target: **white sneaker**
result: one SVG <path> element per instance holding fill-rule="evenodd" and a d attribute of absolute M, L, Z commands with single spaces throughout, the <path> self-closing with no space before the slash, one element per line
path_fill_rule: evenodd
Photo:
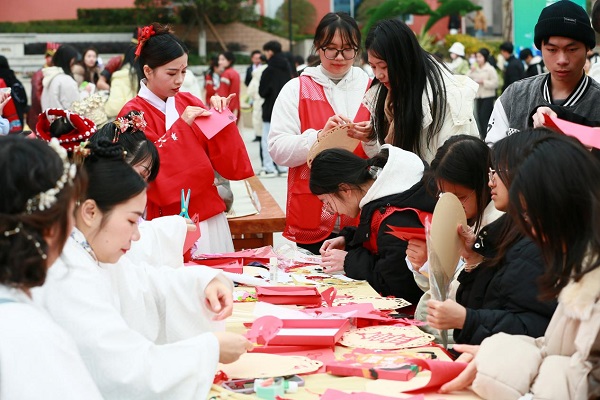
<path fill-rule="evenodd" d="M 263 170 L 262 171 L 261 170 L 257 176 L 261 178 L 272 178 L 277 176 L 277 172 L 270 172 Z"/>
<path fill-rule="evenodd" d="M 287 177 L 288 175 L 288 171 L 284 171 L 282 172 L 278 172 L 278 176 L 281 177 Z"/>

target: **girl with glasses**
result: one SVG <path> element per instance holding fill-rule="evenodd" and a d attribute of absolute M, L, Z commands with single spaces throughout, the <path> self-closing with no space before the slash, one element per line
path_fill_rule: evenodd
<path fill-rule="evenodd" d="M 345 13 L 327 13 L 317 26 L 313 46 L 320 59 L 320 65 L 305 68 L 301 76 L 290 80 L 282 89 L 274 105 L 268 141 L 268 151 L 276 164 L 289 167 L 286 213 L 286 225 L 283 236 L 314 253 L 318 253 L 323 241 L 345 226 L 356 224 L 358 220 L 326 212 L 321 201 L 309 191 L 308 185 L 309 169 L 306 162 L 309 149 L 326 131 L 339 125 L 351 124 L 350 135 L 363 138 L 370 132 L 370 113 L 362 104 L 362 99 L 370 84 L 370 79 L 362 69 L 353 65 L 361 44 L 361 34 L 355 20 Z M 375 155 L 378 150 L 377 142 L 373 141 L 357 146 L 357 153 Z"/>
<path fill-rule="evenodd" d="M 435 191 L 440 195 L 444 193 L 453 193 L 461 202 L 464 209 L 468 224 L 476 232 L 489 223 L 497 219 L 502 213 L 495 208 L 490 196 L 491 189 L 488 185 L 488 170 L 491 164 L 491 153 L 489 147 L 478 137 L 466 135 L 457 135 L 449 138 L 438 150 L 429 170 L 425 172 L 424 180 L 430 191 Z M 426 293 L 421 297 L 415 313 L 415 318 L 425 321 L 427 316 L 427 302 L 430 298 L 428 273 L 429 269 L 426 241 L 413 239 L 408 242 L 407 253 L 407 265 L 413 272 L 416 282 Z M 451 298 L 455 298 L 458 281 L 454 280 L 452 284 Z M 438 334 L 438 330 L 424 328 L 434 334 Z M 462 261 L 456 268 L 463 269 Z"/>
<path fill-rule="evenodd" d="M 435 199 L 426 192 L 422 177 L 425 166 L 421 159 L 413 153 L 385 144 L 380 153 L 372 158 L 365 160 L 348 151 L 340 149 L 325 150 L 316 156 L 312 164 L 310 174 L 310 189 L 326 206 L 331 211 L 354 218 L 361 214 L 358 227 L 344 227 L 339 237 L 326 240 L 321 248 L 322 260 L 326 272 L 344 271 L 346 275 L 354 279 L 367 280 L 372 287 L 383 296 L 394 295 L 415 304 L 423 294 L 405 265 L 407 242 L 402 236 L 394 235 L 395 230 L 405 228 L 422 228 L 424 219 L 433 211 Z"/>
<path fill-rule="evenodd" d="M 514 176 L 509 195 L 509 211 L 520 231 L 540 247 L 545 267 L 539 280 L 534 283 L 544 299 L 558 299 L 558 306 L 546 331 L 535 340 L 521 336 L 499 333 L 487 339 L 479 346 L 455 346 L 456 350 L 464 352 L 461 361 L 471 361 L 461 375 L 440 389 L 445 393 L 472 385 L 473 390 L 483 398 L 597 399 L 600 395 L 600 303 L 600 226 L 597 219 L 600 214 L 600 164 L 579 142 L 566 136 L 553 134 L 532 142 L 528 147 L 516 150 L 525 153 L 521 167 Z"/>
<path fill-rule="evenodd" d="M 459 228 L 464 240 L 464 266 L 457 279 L 459 283 L 455 300 L 438 301 L 428 300 L 427 321 L 431 327 L 438 329 L 454 329 L 453 336 L 456 343 L 479 344 L 486 338 L 498 332 L 503 332 L 537 337 L 543 334 L 556 307 L 556 301 L 540 301 L 536 283 L 544 271 L 544 264 L 540 250 L 532 240 L 521 232 L 511 214 L 504 214 L 493 222 L 485 226 L 476 234 L 463 227 Z M 494 170 L 493 179 L 488 182 L 493 203 L 497 210 L 506 211 L 510 208 L 509 189 L 523 159 L 522 150 L 535 140 L 552 134 L 547 130 L 533 130 L 517 133 L 498 142 L 493 147 Z M 487 176 L 484 169 L 482 175 Z"/>
<path fill-rule="evenodd" d="M 473 113 L 473 102 L 479 85 L 465 76 L 454 75 L 420 46 L 414 33 L 399 19 L 379 21 L 370 31 L 365 42 L 369 61 L 376 78 L 375 84 L 365 98 L 372 114 L 373 128 L 372 137 L 377 139 L 380 143 L 388 143 L 408 151 L 412 151 L 426 161 L 431 162 L 440 146 L 450 137 L 457 134 L 479 135 L 477 125 Z"/>

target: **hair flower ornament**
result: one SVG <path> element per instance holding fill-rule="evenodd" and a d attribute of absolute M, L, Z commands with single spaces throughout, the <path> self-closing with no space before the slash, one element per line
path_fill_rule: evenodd
<path fill-rule="evenodd" d="M 113 143 L 118 141 L 119 135 L 125 133 L 129 130 L 136 131 L 143 131 L 147 127 L 147 123 L 144 118 L 144 112 L 140 112 L 138 113 L 132 113 L 129 117 L 125 116 L 115 119 L 114 123 L 116 127 L 115 134 L 115 138 L 113 139 Z"/>
<path fill-rule="evenodd" d="M 149 25 L 142 28 L 138 36 L 138 44 L 135 53 L 136 57 L 139 57 L 144 44 L 149 38 L 156 34 L 156 33 L 153 26 Z"/>

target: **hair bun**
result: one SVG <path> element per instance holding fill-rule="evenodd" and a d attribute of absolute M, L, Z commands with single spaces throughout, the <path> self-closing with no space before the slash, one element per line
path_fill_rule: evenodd
<path fill-rule="evenodd" d="M 123 160 L 126 154 L 126 153 L 121 145 L 117 143 L 113 143 L 107 139 L 100 139 L 95 145 L 90 146 L 91 153 L 89 157 L 94 160 L 104 159 L 111 160 Z"/>

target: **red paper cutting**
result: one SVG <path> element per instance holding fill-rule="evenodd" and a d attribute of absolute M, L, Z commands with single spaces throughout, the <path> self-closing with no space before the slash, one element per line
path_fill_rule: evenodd
<path fill-rule="evenodd" d="M 275 316 L 262 316 L 254 321 L 251 328 L 245 335 L 252 343 L 259 343 L 259 338 L 262 339 L 262 343 L 266 346 L 277 334 L 283 326 L 283 321 Z"/>
<path fill-rule="evenodd" d="M 404 241 L 408 241 L 412 239 L 416 239 L 424 241 L 426 240 L 425 230 L 424 228 L 408 227 L 399 227 L 387 225 L 392 230 L 388 233 Z"/>
<path fill-rule="evenodd" d="M 544 124 L 548 127 L 555 129 L 562 133 L 576 138 L 583 144 L 589 147 L 600 149 L 600 129 L 586 126 L 578 124 L 555 117 L 544 114 L 545 119 Z"/>
<path fill-rule="evenodd" d="M 468 364 L 462 362 L 444 361 L 428 359 L 410 359 L 410 362 L 419 366 L 423 369 L 431 371 L 431 377 L 429 381 L 425 386 L 415 389 L 407 391 L 412 393 L 435 389 L 454 379 L 466 368 Z"/>

